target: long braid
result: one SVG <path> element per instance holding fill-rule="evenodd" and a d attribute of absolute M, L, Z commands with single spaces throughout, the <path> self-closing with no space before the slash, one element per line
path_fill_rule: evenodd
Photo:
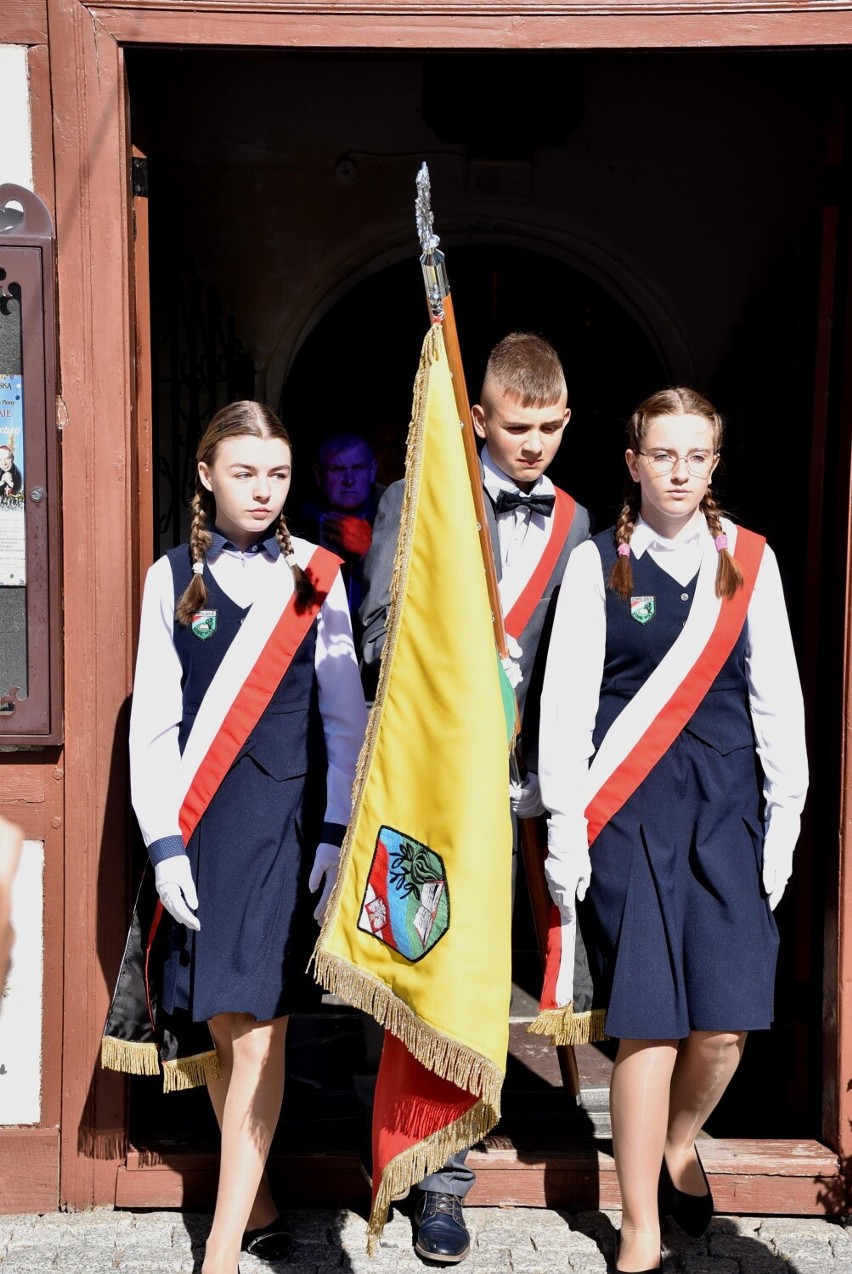
<path fill-rule="evenodd" d="M 193 514 L 189 538 L 190 557 L 193 565 L 193 574 L 189 584 L 177 603 L 175 614 L 178 622 L 185 626 L 190 626 L 193 617 L 199 610 L 203 609 L 207 599 L 207 592 L 202 573 L 195 569 L 196 565 L 203 566 L 207 552 L 212 542 L 212 534 L 209 528 L 209 512 L 208 505 L 213 499 L 198 481 L 192 501 Z"/>
<path fill-rule="evenodd" d="M 727 548 L 722 546 L 718 551 L 718 559 L 715 590 L 718 597 L 730 600 L 744 582 L 742 570 Z M 706 519 L 708 528 L 715 539 L 725 535 L 721 522 L 721 511 L 709 487 L 701 502 L 700 507 Z"/>
<path fill-rule="evenodd" d="M 619 515 L 615 530 L 615 540 L 618 550 L 623 546 L 628 548 L 635 526 L 636 518 L 639 512 L 635 486 L 627 495 Z M 627 600 L 631 595 L 633 587 L 633 578 L 629 552 L 619 551 L 615 563 L 610 572 L 607 582 L 607 587 L 618 594 L 623 600 Z"/>
<path fill-rule="evenodd" d="M 293 574 L 296 605 L 297 610 L 302 611 L 316 598 L 316 591 L 308 576 L 295 560 L 293 545 L 282 508 L 276 529 L 276 538 L 283 554 Z"/>

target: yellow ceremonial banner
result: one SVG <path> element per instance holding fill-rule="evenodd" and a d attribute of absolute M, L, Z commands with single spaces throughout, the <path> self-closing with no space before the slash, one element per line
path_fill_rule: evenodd
<path fill-rule="evenodd" d="M 380 1232 L 391 1196 L 440 1167 L 448 1155 L 485 1135 L 497 1120 L 507 1052 L 510 991 L 511 831 L 506 723 L 483 563 L 452 382 L 440 327 L 434 325 L 423 344 L 409 435 L 405 492 L 379 687 L 355 781 L 352 819 L 342 853 L 340 874 L 316 950 L 317 977 L 325 987 L 373 1015 L 397 1039 L 386 1041 L 374 1118 L 374 1207 L 370 1233 Z M 399 1040 L 415 1064 L 398 1068 L 388 1060 Z M 394 1074 L 404 1071 L 399 1094 L 393 1095 Z"/>

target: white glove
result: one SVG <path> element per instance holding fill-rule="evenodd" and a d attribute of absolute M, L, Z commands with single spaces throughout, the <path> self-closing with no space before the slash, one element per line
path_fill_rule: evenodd
<path fill-rule="evenodd" d="M 322 924 L 327 906 L 337 878 L 340 852 L 340 847 L 323 842 L 318 845 L 308 884 L 310 892 L 315 893 L 322 887 L 320 898 L 313 914 L 318 923 Z"/>
<path fill-rule="evenodd" d="M 767 826 L 764 842 L 762 880 L 764 889 L 768 897 L 770 908 L 774 911 L 781 899 L 792 871 L 793 853 L 798 833 L 798 818 L 795 832 L 784 826 L 779 818 Z"/>
<path fill-rule="evenodd" d="M 519 818 L 533 818 L 545 812 L 545 807 L 542 801 L 538 776 L 535 772 L 529 772 L 521 783 L 510 780 L 510 801 L 512 813 Z"/>
<path fill-rule="evenodd" d="M 544 872 L 551 898 L 564 914 L 574 913 L 576 909 L 575 899 L 582 902 L 591 879 L 591 867 L 586 836 L 566 834 L 568 830 L 555 825 L 551 819 L 548 825 L 548 851 L 544 864 Z"/>
<path fill-rule="evenodd" d="M 507 633 L 506 637 L 507 647 L 507 656 L 500 659 L 509 683 L 514 691 L 523 680 L 523 674 L 519 664 L 523 651 L 516 639 Z"/>
<path fill-rule="evenodd" d="M 154 865 L 154 876 L 157 892 L 165 910 L 179 923 L 194 931 L 199 931 L 201 926 L 198 919 L 193 913 L 198 907 L 198 900 L 188 856 L 184 854 L 177 854 Z"/>

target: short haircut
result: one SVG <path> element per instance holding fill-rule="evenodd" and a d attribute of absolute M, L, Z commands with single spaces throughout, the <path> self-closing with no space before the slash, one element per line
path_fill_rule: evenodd
<path fill-rule="evenodd" d="M 566 380 L 559 356 L 551 344 L 542 337 L 526 332 L 512 332 L 496 344 L 492 350 L 486 367 L 481 396 L 486 398 L 489 382 L 493 382 L 501 389 L 515 396 L 523 407 L 541 407 L 559 402 L 567 393 Z"/>
<path fill-rule="evenodd" d="M 360 446 L 366 449 L 371 462 L 374 458 L 372 449 L 368 441 L 360 435 L 352 433 L 338 433 L 326 438 L 320 445 L 317 452 L 317 462 L 323 464 L 329 455 Z"/>

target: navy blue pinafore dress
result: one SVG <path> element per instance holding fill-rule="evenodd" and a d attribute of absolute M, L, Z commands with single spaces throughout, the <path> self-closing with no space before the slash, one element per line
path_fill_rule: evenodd
<path fill-rule="evenodd" d="M 749 710 L 745 665 L 746 625 L 707 695 L 667 752 L 590 846 L 591 885 L 578 913 L 594 982 L 594 1007 L 606 1008 L 606 1034 L 621 1039 L 683 1038 L 693 1030 L 719 1031 L 767 1028 L 772 1022 L 778 934 L 761 881 L 763 840 L 762 779 Z M 646 554 L 631 560 L 634 598 L 653 599 L 643 606 L 607 589 L 605 662 L 593 741 L 597 749 L 612 723 L 679 637 L 692 604 L 697 577 L 683 587 Z M 613 529 L 595 536 L 606 579 L 617 557 Z"/>
<path fill-rule="evenodd" d="M 222 1012 L 245 1012 L 264 1022 L 310 1006 L 320 994 L 306 971 L 317 935 L 308 880 L 324 817 L 327 767 L 314 662 L 317 623 L 312 624 L 263 715 L 244 744 L 203 815 L 187 847 L 199 900 L 200 933 L 170 921 L 171 929 L 163 971 L 163 1008 L 188 1010 L 193 1021 L 204 1021 Z M 174 642 L 182 665 L 183 716 L 178 740 L 182 752 L 201 701 L 248 610 L 237 606 L 205 567 L 206 608 L 216 612 L 215 632 L 202 641 L 189 627 L 174 623 Z M 178 598 L 192 578 L 187 545 L 168 552 Z"/>

